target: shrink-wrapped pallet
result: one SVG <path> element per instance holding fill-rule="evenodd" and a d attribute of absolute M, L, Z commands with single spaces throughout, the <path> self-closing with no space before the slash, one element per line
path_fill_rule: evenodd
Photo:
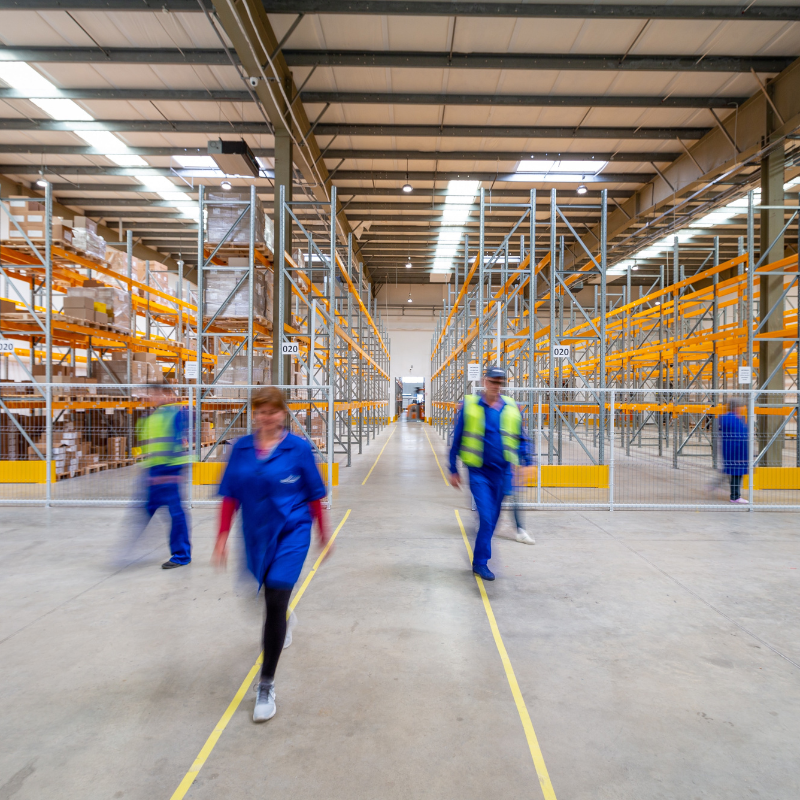
<path fill-rule="evenodd" d="M 90 298 L 97 303 L 103 303 L 109 313 L 109 323 L 129 331 L 131 327 L 130 310 L 130 298 L 129 293 L 121 289 L 103 286 L 95 287 L 73 287 L 68 290 L 68 297 L 77 297 Z"/>
<path fill-rule="evenodd" d="M 204 315 L 211 316 L 221 309 L 219 317 L 248 317 L 250 304 L 249 281 L 247 275 L 247 268 L 235 269 L 209 269 L 204 271 L 205 289 Z M 253 312 L 255 316 L 266 316 L 267 290 L 266 270 L 256 268 L 254 272 L 253 289 Z M 229 302 L 225 305 L 227 298 L 236 289 Z M 245 278 L 237 290 L 237 285 L 242 278 Z"/>
<path fill-rule="evenodd" d="M 225 244 L 250 244 L 250 220 L 251 212 L 247 205 L 250 199 L 250 192 L 228 192 L 209 192 L 206 196 L 206 239 L 209 244 L 219 244 L 225 237 Z M 264 210 L 260 200 L 256 198 L 255 240 L 259 245 L 264 243 L 266 226 Z M 237 222 L 244 209 L 248 209 L 243 217 Z M 231 230 L 235 223 L 235 228 Z"/>

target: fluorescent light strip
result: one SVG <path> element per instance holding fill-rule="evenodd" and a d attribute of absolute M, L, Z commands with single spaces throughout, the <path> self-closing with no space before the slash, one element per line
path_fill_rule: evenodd
<path fill-rule="evenodd" d="M 463 227 L 468 220 L 471 208 L 480 185 L 480 181 L 461 181 L 455 180 L 448 183 L 448 192 L 445 199 L 445 208 L 442 215 L 441 222 L 442 226 Z M 453 261 L 458 249 L 462 235 L 461 231 L 449 230 L 444 230 L 439 235 L 434 256 L 432 272 L 439 274 L 452 271 Z"/>
<path fill-rule="evenodd" d="M 94 121 L 93 117 L 72 100 L 58 98 L 60 91 L 48 80 L 24 62 L 0 62 L 0 79 L 14 88 L 25 93 L 34 104 L 50 116 L 60 121 Z M 129 152 L 129 147 L 110 131 L 71 131 L 116 164 L 123 167 L 148 167 L 149 163 L 139 156 Z M 152 190 L 165 200 L 192 203 L 192 208 L 180 212 L 185 216 L 195 220 L 199 219 L 199 212 L 190 196 L 166 178 L 138 174 Z"/>

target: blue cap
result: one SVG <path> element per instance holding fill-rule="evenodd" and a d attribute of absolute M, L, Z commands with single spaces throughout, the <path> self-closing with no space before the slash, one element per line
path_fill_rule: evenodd
<path fill-rule="evenodd" d="M 506 373 L 502 368 L 498 367 L 491 367 L 486 370 L 484 377 L 487 379 L 497 380 L 498 379 L 505 381 L 506 377 Z"/>

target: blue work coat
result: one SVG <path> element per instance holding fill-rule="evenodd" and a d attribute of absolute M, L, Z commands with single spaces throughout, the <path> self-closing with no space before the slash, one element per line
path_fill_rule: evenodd
<path fill-rule="evenodd" d="M 748 474 L 748 429 L 744 420 L 737 414 L 729 412 L 719 417 L 719 432 L 721 443 L 723 466 L 723 471 L 729 475 L 740 476 Z"/>
<path fill-rule="evenodd" d="M 310 446 L 306 440 L 288 433 L 267 458 L 258 458 L 253 435 L 242 437 L 234 446 L 219 488 L 219 495 L 237 500 L 241 506 L 243 531 L 247 567 L 258 582 L 281 588 L 291 588 L 299 577 L 310 543 L 312 520 L 308 504 L 325 497 L 326 492 Z"/>

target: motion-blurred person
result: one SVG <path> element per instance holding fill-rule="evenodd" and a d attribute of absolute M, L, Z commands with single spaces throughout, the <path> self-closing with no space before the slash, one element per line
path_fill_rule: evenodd
<path fill-rule="evenodd" d="M 484 378 L 484 394 L 466 396 L 457 416 L 449 458 L 450 484 L 455 488 L 462 486 L 456 463 L 457 456 L 468 469 L 470 489 L 478 512 L 479 522 L 473 554 L 473 572 L 486 580 L 491 581 L 496 578 L 487 565 L 491 555 L 491 540 L 499 518 L 506 487 L 510 487 L 510 473 L 512 465 L 529 464 L 530 459 L 527 439 L 522 429 L 522 416 L 514 400 L 499 393 L 505 381 L 505 371 L 498 367 L 487 369 Z"/>
<path fill-rule="evenodd" d="M 212 559 L 217 566 L 224 567 L 227 561 L 227 540 L 233 518 L 240 505 L 247 567 L 258 583 L 258 588 L 264 587 L 266 614 L 263 630 L 263 660 L 253 716 L 254 722 L 264 722 L 276 714 L 274 678 L 281 650 L 291 643 L 291 631 L 297 621 L 293 612 L 287 627 L 287 612 L 293 588 L 299 577 L 310 546 L 312 518 L 317 520 L 319 544 L 325 545 L 328 539 L 328 530 L 321 502 L 326 492 L 310 446 L 305 440 L 288 432 L 286 428 L 288 411 L 281 389 L 268 387 L 257 391 L 252 400 L 254 433 L 241 438 L 234 446 L 219 489 L 219 494 L 223 497 L 218 536 Z"/>
<path fill-rule="evenodd" d="M 526 530 L 523 523 L 521 510 L 518 499 L 518 494 L 523 481 L 523 474 L 519 468 L 513 468 L 507 472 L 505 491 L 506 496 L 510 498 L 511 506 L 511 510 L 516 530 L 516 539 L 518 542 L 532 545 L 535 544 L 535 540 Z"/>
<path fill-rule="evenodd" d="M 737 400 L 731 400 L 728 404 L 728 409 L 727 413 L 719 417 L 719 434 L 721 446 L 723 465 L 723 472 L 729 477 L 730 493 L 730 502 L 740 504 L 747 504 L 748 500 L 741 497 L 741 491 L 742 477 L 748 473 L 748 427 L 741 414 L 742 404 Z"/>
<path fill-rule="evenodd" d="M 147 417 L 141 419 L 137 425 L 137 435 L 141 451 L 145 458 L 142 464 L 145 471 L 144 480 L 144 501 L 142 509 L 146 518 L 136 536 L 140 536 L 158 509 L 167 506 L 171 517 L 171 525 L 169 541 L 171 558 L 162 564 L 162 569 L 173 569 L 191 563 L 191 546 L 187 518 L 182 505 L 181 488 L 188 459 L 186 432 L 187 428 L 187 410 L 185 406 L 175 403 L 175 398 L 171 391 L 162 384 L 150 385 L 148 393 L 150 400 L 156 407 Z"/>

